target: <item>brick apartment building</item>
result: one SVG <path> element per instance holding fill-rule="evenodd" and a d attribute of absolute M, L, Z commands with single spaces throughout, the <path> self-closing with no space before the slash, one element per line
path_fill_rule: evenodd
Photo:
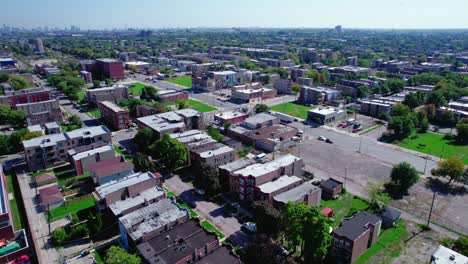
<path fill-rule="evenodd" d="M 102 101 L 98 103 L 98 107 L 100 111 L 101 115 L 101 120 L 108 126 L 114 130 L 120 130 L 128 128 L 130 124 L 130 120 L 129 111 L 120 107 L 114 103 L 110 101 Z"/>
<path fill-rule="evenodd" d="M 257 163 L 243 159 L 219 167 L 221 178 L 228 183 L 230 191 L 238 193 L 241 200 L 258 200 L 265 196 L 258 187 L 260 186 L 284 176 L 302 175 L 303 160 L 299 158 L 289 154 L 277 158 L 271 161 L 263 163 Z M 295 178 L 292 178 L 291 184 L 296 185 L 293 187 L 297 187 L 299 182 L 294 181 Z M 283 186 L 278 189 L 286 188 L 290 184 L 286 184 L 286 187 Z"/>
<path fill-rule="evenodd" d="M 63 121 L 63 116 L 58 100 L 54 99 L 49 100 L 37 102 L 21 104 L 16 104 L 16 109 L 24 111 L 26 115 L 27 126 L 37 125 L 41 125 L 52 122 L 59 122 Z"/>
<path fill-rule="evenodd" d="M 106 58 L 101 58 L 103 59 L 96 59 L 95 62 L 95 70 L 97 71 L 101 74 L 106 78 L 114 80 L 121 80 L 125 78 L 124 73 L 124 67 L 122 62 L 118 60 Z"/>
<path fill-rule="evenodd" d="M 147 128 L 151 129 L 158 134 L 159 137 L 161 137 L 166 133 L 178 133 L 193 129 L 203 129 L 205 125 L 203 115 L 202 113 L 192 109 L 188 108 L 174 111 L 141 117 L 137 119 L 137 123 L 140 129 Z"/>
<path fill-rule="evenodd" d="M 339 91 L 323 87 L 314 87 L 302 86 L 300 92 L 299 101 L 304 104 L 320 104 L 338 99 L 340 95 Z"/>
<path fill-rule="evenodd" d="M 250 83 L 250 84 L 234 86 L 231 90 L 231 99 L 234 100 L 245 103 L 251 103 L 260 102 L 265 99 L 274 98 L 277 94 L 277 90 L 268 88 L 262 88 L 262 83 Z"/>
<path fill-rule="evenodd" d="M 120 100 L 129 98 L 129 95 L 127 86 L 123 85 L 114 85 L 116 86 L 100 88 L 92 89 L 88 89 L 86 93 L 86 97 L 88 101 L 96 105 L 97 105 L 97 102 L 104 101 L 111 101 L 116 103 Z"/>
<path fill-rule="evenodd" d="M 50 90 L 45 89 L 40 87 L 41 88 L 34 88 L 21 90 L 12 92 L 8 92 L 6 95 L 0 96 L 0 104 L 5 104 L 10 105 L 11 108 L 16 109 L 16 105 L 19 104 L 33 103 L 37 102 L 46 101 L 51 99 L 51 94 Z"/>
<path fill-rule="evenodd" d="M 223 124 L 227 122 L 231 123 L 232 124 L 236 124 L 241 123 L 249 117 L 249 115 L 250 114 L 237 111 L 225 111 L 227 112 L 216 113 L 214 116 L 214 120 L 216 120 L 222 123 Z"/>
<path fill-rule="evenodd" d="M 91 72 L 85 71 L 80 71 L 80 76 L 84 79 L 87 84 L 93 83 L 92 74 Z"/>
<path fill-rule="evenodd" d="M 4 245 L 2 247 L 3 254 L 0 257 L 0 263 L 8 263 L 15 260 L 20 257 L 24 255 L 29 255 L 29 245 L 27 239 L 25 230 L 21 229 L 17 231 L 14 231 L 12 215 L 10 206 L 10 202 L 8 192 L 8 184 L 7 179 L 4 174 L 2 166 L 0 166 L 0 222 L 2 223 L 0 227 L 0 240 L 4 241 Z"/>
<path fill-rule="evenodd" d="M 158 101 L 162 103 L 164 103 L 179 100 L 187 100 L 189 99 L 189 95 L 188 93 L 174 90 L 162 90 L 164 91 L 159 91 L 157 95 L 158 97 Z"/>
<path fill-rule="evenodd" d="M 379 235 L 382 222 L 381 218 L 367 212 L 361 211 L 349 218 L 342 220 L 339 227 L 335 228 L 332 234 L 334 238 L 333 241 L 333 255 L 344 263 L 355 263 L 361 255 L 378 240 Z"/>
<path fill-rule="evenodd" d="M 106 145 L 112 144 L 111 135 L 110 131 L 104 126 L 96 126 L 94 127 L 87 127 L 71 131 L 61 134 L 55 134 L 47 135 L 23 141 L 23 145 L 27 164 L 30 170 L 33 171 L 44 169 L 66 163 L 69 160 L 68 151 L 72 149 L 77 153 L 100 147 Z"/>

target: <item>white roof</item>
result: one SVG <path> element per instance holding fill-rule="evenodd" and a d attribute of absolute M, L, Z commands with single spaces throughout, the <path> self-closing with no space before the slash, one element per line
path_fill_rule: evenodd
<path fill-rule="evenodd" d="M 262 193 L 264 193 L 268 194 L 274 192 L 290 185 L 301 181 L 300 177 L 294 176 L 290 176 L 284 175 L 279 178 L 273 181 L 268 182 L 259 186 L 258 187 Z"/>
<path fill-rule="evenodd" d="M 339 113 L 344 112 L 344 111 L 338 108 L 326 107 L 328 108 L 319 108 L 308 110 L 308 112 L 310 112 L 322 115 L 328 115 L 334 113 Z"/>
<path fill-rule="evenodd" d="M 439 245 L 439 246 L 432 256 L 431 264 L 467 264 L 468 262 L 468 257 L 465 256 L 457 252 L 445 247 L 441 245 Z"/>
<path fill-rule="evenodd" d="M 69 138 L 88 137 L 94 137 L 96 136 L 110 133 L 110 132 L 106 127 L 101 125 L 101 126 L 86 127 L 67 132 L 66 131 L 65 136 Z"/>
<path fill-rule="evenodd" d="M 105 199 L 107 195 L 116 191 L 136 184 L 145 181 L 149 179 L 155 178 L 153 174 L 151 172 L 147 172 L 143 173 L 139 172 L 141 173 L 136 173 L 115 181 L 111 181 L 100 186 L 96 187 L 96 192 L 99 196 L 101 199 Z"/>
<path fill-rule="evenodd" d="M 263 164 L 259 163 L 253 164 L 246 167 L 237 171 L 234 173 L 245 177 L 250 176 L 257 177 L 261 176 L 285 166 L 289 165 L 298 160 L 300 159 L 290 154 L 287 154 L 269 162 Z"/>
<path fill-rule="evenodd" d="M 227 75 L 236 74 L 236 72 L 234 71 L 214 71 L 213 73 L 216 75 Z"/>
<path fill-rule="evenodd" d="M 207 151 L 200 153 L 200 157 L 203 158 L 207 158 L 219 155 L 226 153 L 229 153 L 235 150 L 230 147 L 223 145 L 222 147 L 212 150 Z"/>
<path fill-rule="evenodd" d="M 71 151 L 71 153 L 73 156 L 73 160 L 77 161 L 82 159 L 88 156 L 91 156 L 96 154 L 105 152 L 110 151 L 114 152 L 114 150 L 112 146 L 111 145 L 107 145 L 94 149 L 93 149 L 86 151 L 73 155 Z M 73 149 L 72 151 L 74 152 Z"/>
<path fill-rule="evenodd" d="M 55 145 L 60 141 L 66 141 L 66 137 L 62 134 L 50 134 L 52 135 L 47 135 L 23 141 L 23 144 L 24 148 L 37 147 L 46 147 Z"/>
<path fill-rule="evenodd" d="M 137 196 L 128 198 L 124 200 L 119 200 L 114 203 L 112 203 L 109 207 L 114 214 L 114 215 L 118 216 L 119 215 L 123 212 L 129 209 L 142 204 L 153 199 L 162 197 L 165 193 L 163 189 L 159 187 L 155 187 L 146 190 L 138 194 Z"/>

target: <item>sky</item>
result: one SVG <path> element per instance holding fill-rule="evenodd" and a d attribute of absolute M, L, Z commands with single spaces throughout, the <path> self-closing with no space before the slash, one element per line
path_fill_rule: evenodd
<path fill-rule="evenodd" d="M 75 25 L 85 29 L 142 28 L 233 27 L 330 28 L 340 24 L 345 28 L 406 28 L 410 29 L 427 28 L 468 28 L 468 0 L 319 0 L 174 0 L 170 1 L 154 0 L 17 0 L 10 1 L 2 0 L 2 14 L 0 18 L 0 25 L 6 24 L 11 26 L 31 28 L 41 26 L 65 28 Z"/>

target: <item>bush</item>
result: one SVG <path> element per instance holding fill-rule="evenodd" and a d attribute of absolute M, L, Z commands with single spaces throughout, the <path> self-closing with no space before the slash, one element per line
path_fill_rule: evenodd
<path fill-rule="evenodd" d="M 453 133 L 449 132 L 444 135 L 444 139 L 448 140 L 452 140 L 455 139 L 455 135 Z"/>
<path fill-rule="evenodd" d="M 455 242 L 453 246 L 453 249 L 458 252 L 462 254 L 463 255 L 468 256 L 468 237 L 466 236 L 460 236 Z"/>

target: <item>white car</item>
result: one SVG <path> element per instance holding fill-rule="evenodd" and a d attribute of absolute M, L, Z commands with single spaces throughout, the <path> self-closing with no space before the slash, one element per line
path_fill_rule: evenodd
<path fill-rule="evenodd" d="M 256 233 L 257 231 L 257 227 L 255 223 L 251 222 L 247 222 L 243 224 L 243 227 L 249 231 L 249 232 Z"/>
<path fill-rule="evenodd" d="M 322 141 L 326 141 L 326 138 L 322 136 L 320 136 L 319 135 L 318 140 Z"/>

